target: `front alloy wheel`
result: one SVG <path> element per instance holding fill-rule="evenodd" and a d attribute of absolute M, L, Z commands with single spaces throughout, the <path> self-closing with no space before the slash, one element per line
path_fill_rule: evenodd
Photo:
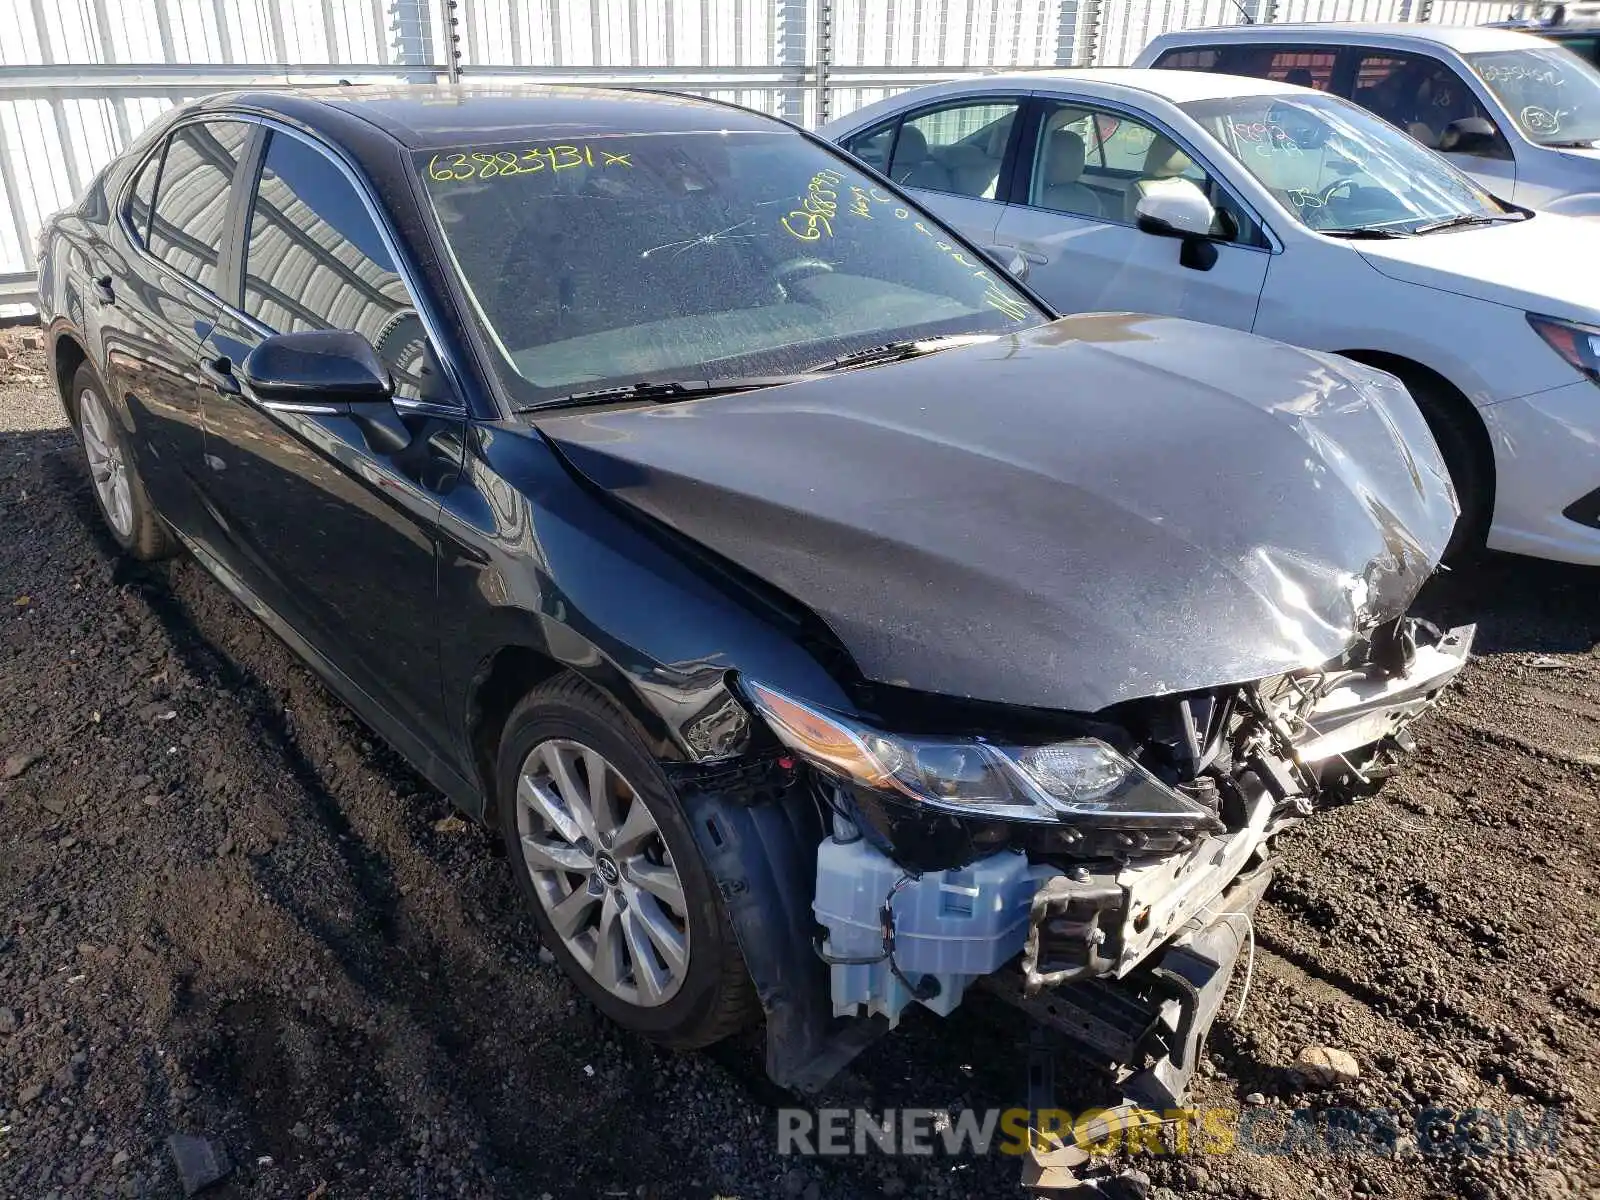
<path fill-rule="evenodd" d="M 631 722 L 612 701 L 575 675 L 561 674 L 534 689 L 508 715 L 497 754 L 496 791 L 499 823 L 518 890 L 530 906 L 542 942 L 590 1002 L 617 1024 L 667 1045 L 685 1049 L 708 1045 L 751 1023 L 761 1011 L 718 889 L 695 842 L 673 783 Z"/>
<path fill-rule="evenodd" d="M 517 780 L 516 814 L 523 861 L 551 924 L 573 958 L 608 992 L 631 1006 L 657 1007 L 678 994 L 688 962 L 690 935 L 683 884 L 653 816 L 634 788 L 603 755 L 578 741 L 556 737 L 536 745 L 524 760 Z"/>

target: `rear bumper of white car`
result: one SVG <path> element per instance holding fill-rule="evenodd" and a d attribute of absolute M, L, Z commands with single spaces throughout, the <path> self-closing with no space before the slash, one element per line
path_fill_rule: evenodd
<path fill-rule="evenodd" d="M 1564 514 L 1600 487 L 1600 386 L 1581 378 L 1569 384 L 1480 409 L 1493 446 L 1496 467 L 1495 508 L 1487 545 L 1494 549 L 1586 565 L 1600 565 L 1600 528 Z"/>

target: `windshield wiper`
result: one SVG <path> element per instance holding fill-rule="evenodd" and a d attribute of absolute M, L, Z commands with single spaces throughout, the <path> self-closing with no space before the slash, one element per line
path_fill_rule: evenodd
<path fill-rule="evenodd" d="M 1355 227 L 1331 229 L 1326 228 L 1315 231 L 1326 236 L 1351 240 L 1373 240 L 1402 238 L 1411 236 L 1410 232 L 1375 226 L 1355 226 Z"/>
<path fill-rule="evenodd" d="M 787 375 L 732 377 L 709 380 L 672 380 L 644 381 L 573 393 L 528 406 L 518 411 L 539 411 L 547 409 L 620 403 L 645 400 L 662 402 L 755 390 L 791 383 L 807 378 L 803 373 Z"/>
<path fill-rule="evenodd" d="M 816 365 L 810 370 L 820 372 L 849 369 L 897 361 L 961 345 L 974 344 L 992 340 L 994 335 L 953 334 L 896 341 L 852 352 Z"/>
<path fill-rule="evenodd" d="M 644 401 L 665 402 L 762 389 L 801 381 L 821 373 L 895 361 L 956 346 L 993 340 L 994 335 L 959 334 L 908 339 L 860 350 L 813 366 L 800 373 L 766 376 L 730 377 L 706 380 L 665 380 L 643 381 L 572 393 L 521 408 L 521 412 Z"/>
<path fill-rule="evenodd" d="M 1422 235 L 1454 228 L 1526 220 L 1525 216 L 1509 213 L 1497 215 L 1471 214 L 1459 214 L 1417 226 L 1412 232 L 1418 235 Z"/>

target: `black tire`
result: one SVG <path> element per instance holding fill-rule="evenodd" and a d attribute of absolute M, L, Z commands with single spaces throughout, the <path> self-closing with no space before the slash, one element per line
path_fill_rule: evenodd
<path fill-rule="evenodd" d="M 669 780 L 621 714 L 604 697 L 577 677 L 563 674 L 527 695 L 511 712 L 499 744 L 496 768 L 497 806 L 508 859 L 520 893 L 533 914 L 543 942 L 578 988 L 612 1021 L 651 1040 L 678 1049 L 695 1049 L 722 1040 L 757 1020 L 761 1011 L 719 894 L 698 851 Z M 688 930 L 688 962 L 676 994 L 656 1007 L 632 1004 L 609 992 L 582 964 L 555 929 L 525 861 L 518 826 L 518 782 L 525 759 L 536 746 L 553 738 L 574 741 L 599 752 L 626 780 L 652 816 L 682 884 Z"/>
<path fill-rule="evenodd" d="M 118 419 L 108 391 L 98 374 L 87 361 L 78 366 L 69 384 L 68 408 L 91 476 L 91 491 L 108 531 L 124 553 L 139 561 L 152 561 L 170 557 L 178 552 L 180 545 L 153 505 L 141 478 L 124 429 Z M 95 482 L 84 426 L 85 392 L 96 397 L 107 417 L 103 431 L 106 441 L 114 442 L 121 459 L 123 475 L 127 484 L 131 516 L 126 528 L 120 528 Z"/>
<path fill-rule="evenodd" d="M 1446 562 L 1461 563 L 1482 553 L 1493 509 L 1493 459 L 1481 422 L 1465 401 L 1435 382 L 1411 376 L 1402 378 L 1438 443 L 1462 510 L 1444 555 Z"/>

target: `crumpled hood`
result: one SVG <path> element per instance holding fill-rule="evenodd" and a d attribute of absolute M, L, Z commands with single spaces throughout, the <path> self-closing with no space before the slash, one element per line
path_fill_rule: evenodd
<path fill-rule="evenodd" d="M 1541 211 L 1531 219 L 1494 225 L 1469 227 L 1409 238 L 1351 243 L 1376 270 L 1395 279 L 1533 312 L 1592 323 L 1600 316 L 1592 273 L 1576 264 L 1600 262 L 1600 222 Z"/>
<path fill-rule="evenodd" d="M 1234 683 L 1324 662 L 1346 649 L 1361 626 L 1404 611 L 1442 553 L 1457 512 L 1443 464 L 1415 406 L 1391 378 L 1335 358 L 1184 320 L 1105 314 L 1069 317 L 1016 336 L 762 391 L 649 407 L 534 418 L 576 469 L 601 488 L 778 587 L 825 619 L 867 678 L 933 693 L 1088 712 L 1125 699 Z"/>

